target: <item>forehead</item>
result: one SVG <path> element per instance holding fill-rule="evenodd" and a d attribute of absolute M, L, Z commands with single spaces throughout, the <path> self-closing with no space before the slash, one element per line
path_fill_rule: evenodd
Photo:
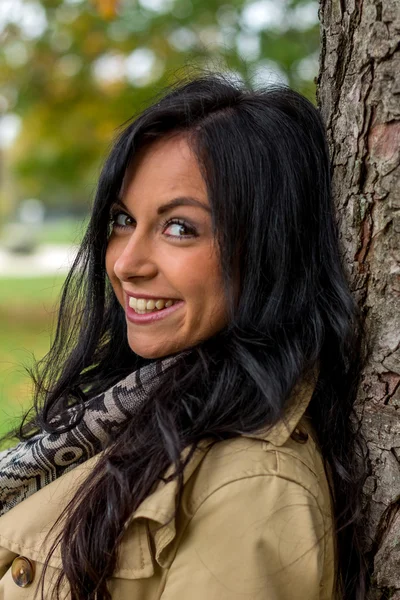
<path fill-rule="evenodd" d="M 151 199 L 157 202 L 183 195 L 190 195 L 206 200 L 207 196 L 206 185 L 201 173 L 197 159 L 189 145 L 186 136 L 181 134 L 160 139 L 148 144 L 137 153 L 128 168 L 126 172 L 121 191 L 124 202 L 140 201 L 143 197 L 147 202 Z"/>

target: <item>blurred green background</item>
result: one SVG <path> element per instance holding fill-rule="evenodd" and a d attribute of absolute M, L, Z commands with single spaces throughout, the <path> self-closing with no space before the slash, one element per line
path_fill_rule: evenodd
<path fill-rule="evenodd" d="M 319 37 L 318 2 L 307 0 L 233 0 L 228 3 L 214 0 L 0 0 L 0 435 L 11 428 L 30 404 L 32 395 L 30 380 L 25 370 L 48 351 L 56 316 L 57 299 L 68 268 L 83 232 L 100 168 L 119 126 L 145 107 L 156 93 L 182 76 L 204 68 L 228 72 L 233 76 L 261 87 L 277 80 L 289 84 L 315 102 L 315 78 L 318 72 Z"/>

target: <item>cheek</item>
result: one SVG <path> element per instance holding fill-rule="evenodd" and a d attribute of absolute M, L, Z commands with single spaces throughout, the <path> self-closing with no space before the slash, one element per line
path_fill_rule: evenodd
<path fill-rule="evenodd" d="M 202 309 L 203 314 L 213 313 L 221 307 L 225 305 L 224 298 L 224 292 L 222 276 L 220 265 L 216 253 L 208 248 L 191 257 L 191 260 L 181 264 L 175 271 L 175 279 L 179 283 L 180 291 L 187 301 L 197 310 Z"/>

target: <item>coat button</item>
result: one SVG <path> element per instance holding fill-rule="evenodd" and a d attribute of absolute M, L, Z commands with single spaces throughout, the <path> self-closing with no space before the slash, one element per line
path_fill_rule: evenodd
<path fill-rule="evenodd" d="M 23 588 L 29 586 L 32 582 L 34 578 L 34 565 L 27 557 L 19 556 L 12 561 L 11 570 L 12 578 L 16 585 Z"/>

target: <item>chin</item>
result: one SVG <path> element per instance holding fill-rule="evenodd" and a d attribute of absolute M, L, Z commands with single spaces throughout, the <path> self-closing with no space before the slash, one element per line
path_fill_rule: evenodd
<path fill-rule="evenodd" d="M 129 345 L 132 351 L 139 356 L 145 359 L 160 359 L 179 352 L 185 349 L 172 345 L 174 344 L 147 345 L 143 344 L 138 344 L 136 339 L 134 344 L 129 342 Z"/>

